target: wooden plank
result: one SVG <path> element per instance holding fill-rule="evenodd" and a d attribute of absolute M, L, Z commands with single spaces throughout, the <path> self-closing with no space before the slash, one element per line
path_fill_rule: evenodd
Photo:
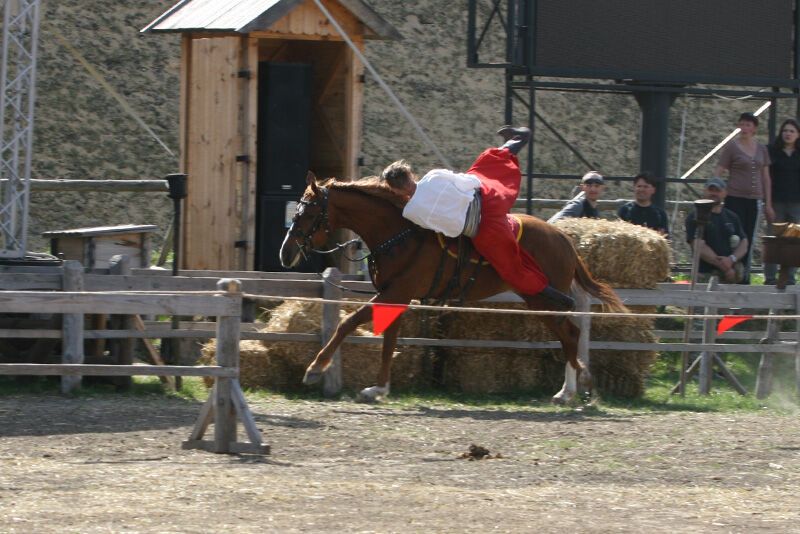
<path fill-rule="evenodd" d="M 761 340 L 763 337 L 763 333 L 759 331 L 732 331 L 730 330 L 723 333 L 718 339 L 729 340 Z M 674 339 L 680 339 L 682 335 L 681 331 L 658 330 L 653 330 L 652 334 L 661 340 Z M 777 332 L 775 341 L 795 341 L 797 335 L 796 331 Z M 702 331 L 693 331 L 690 335 L 690 340 L 702 340 Z"/>
<path fill-rule="evenodd" d="M 251 443 L 257 445 L 262 445 L 263 441 L 260 433 L 258 429 L 254 418 L 249 408 L 238 380 L 232 380 L 232 398 L 237 415 L 241 421 Z"/>
<path fill-rule="evenodd" d="M 700 395 L 710 395 L 713 376 L 712 372 L 715 352 L 707 350 L 702 352 L 699 373 L 699 383 L 698 390 Z M 703 329 L 703 344 L 713 344 L 716 337 L 716 320 L 712 319 L 705 319 Z M 707 285 L 707 291 L 712 292 L 716 290 L 718 285 L 718 277 L 712 276 Z M 704 310 L 704 315 L 713 315 L 717 313 L 716 307 L 707 306 Z"/>
<path fill-rule="evenodd" d="M 237 76 L 240 52 L 240 36 L 205 39 L 193 39 L 192 44 L 192 79 L 190 84 L 188 148 L 190 152 L 188 159 L 190 181 L 186 209 L 187 223 L 185 229 L 186 253 L 182 267 L 228 269 L 235 268 L 236 258 L 234 245 L 240 224 L 235 207 L 240 200 L 236 195 L 238 170 L 235 158 L 241 146 L 239 130 L 239 80 Z"/>
<path fill-rule="evenodd" d="M 765 350 L 761 356 L 758 368 L 755 389 L 756 398 L 763 399 L 769 396 L 772 390 L 773 382 L 773 355 Z M 774 343 L 778 326 L 777 323 L 779 319 L 768 319 L 766 335 L 766 343 L 770 344 Z M 770 315 L 775 314 L 774 310 L 770 310 Z"/>
<path fill-rule="evenodd" d="M 62 330 L 25 329 L 0 329 L 0 339 L 62 339 Z"/>
<path fill-rule="evenodd" d="M 636 289 L 618 290 L 619 295 L 627 305 L 660 305 L 708 307 L 727 308 L 768 309 L 772 308 L 785 310 L 794 308 L 793 296 L 785 294 L 736 291 L 738 292 L 726 291 L 705 292 L 697 291 L 676 291 L 666 294 L 658 290 Z"/>
<path fill-rule="evenodd" d="M 233 401 L 233 381 L 229 378 L 218 378 L 216 382 L 214 413 L 214 440 L 218 452 L 229 452 L 228 445 L 236 441 L 236 424 L 235 407 Z M 239 306 L 235 315 L 218 317 L 216 353 L 216 360 L 220 366 L 238 369 L 239 363 L 239 326 L 240 318 L 238 314 Z M 240 284 L 234 280 L 220 280 L 218 289 L 226 291 L 233 299 L 237 296 L 241 301 Z"/>
<path fill-rule="evenodd" d="M 181 277 L 158 277 L 130 276 L 86 275 L 86 288 L 92 291 L 159 291 L 170 292 L 193 291 L 213 291 L 219 278 Z M 249 294 L 279 297 L 297 297 L 320 298 L 322 290 L 322 282 L 313 280 L 302 280 L 298 281 L 284 280 L 270 280 L 246 279 L 241 281 L 244 292 Z M 357 288 L 372 288 L 371 283 L 359 282 L 344 282 L 343 286 Z"/>
<path fill-rule="evenodd" d="M 322 281 L 321 273 L 274 272 L 229 270 L 180 270 L 178 275 L 182 277 L 209 277 L 217 279 L 222 278 L 235 278 L 240 280 L 249 279 L 290 280 L 303 280 Z M 135 276 L 156 277 L 160 278 L 173 276 L 171 270 L 161 269 L 147 269 L 133 268 L 131 272 Z M 363 276 L 342 274 L 342 279 L 346 281 L 353 281 L 369 283 L 369 280 L 364 280 Z"/>
<path fill-rule="evenodd" d="M 160 294 L 130 293 L 45 292 L 21 292 L 0 292 L 0 309 L 12 313 L 39 313 L 43 310 L 53 313 L 78 313 L 163 314 L 175 315 L 179 314 L 215 316 L 222 314 L 230 315 L 240 312 L 236 309 L 237 301 L 222 295 Z"/>
<path fill-rule="evenodd" d="M 155 348 L 150 339 L 144 337 L 143 342 L 152 362 L 156 365 L 162 366 L 166 365 L 159 352 Z M 137 330 L 143 333 L 147 330 L 140 315 L 133 315 L 133 324 L 136 329 Z M 161 381 L 166 384 L 171 391 L 176 391 L 176 382 L 174 376 L 166 376 L 161 377 Z"/>
<path fill-rule="evenodd" d="M 176 366 L 142 365 L 68 364 L 0 364 L 0 375 L 64 376 L 167 376 L 208 376 L 226 378 L 238 378 L 238 372 L 236 368 L 213 366 Z"/>
<path fill-rule="evenodd" d="M 83 340 L 84 320 L 83 313 L 93 311 L 87 307 L 82 310 L 75 310 L 75 313 L 65 313 L 62 320 L 62 341 L 63 351 L 61 363 L 80 366 L 84 360 L 84 344 Z M 65 291 L 83 291 L 83 267 L 79 262 L 70 260 L 63 263 L 64 273 L 63 283 Z M 81 377 L 79 373 L 71 376 L 63 376 L 60 385 L 61 392 L 65 394 L 71 393 L 81 385 Z M 35 307 L 32 313 L 45 309 L 53 310 L 55 308 L 46 306 Z M 0 306 L 0 310 L 17 311 L 15 306 Z M 47 300 L 52 302 L 54 293 L 46 293 L 51 297 Z"/>
<path fill-rule="evenodd" d="M 242 215 L 243 238 L 248 245 L 245 250 L 245 263 L 239 267 L 246 270 L 255 268 L 257 197 L 257 180 L 258 150 L 257 146 L 258 134 L 258 82 L 258 40 L 251 37 L 247 41 L 247 46 L 243 56 L 247 61 L 247 67 L 251 74 L 251 81 L 247 86 L 247 92 L 243 105 L 244 111 L 242 141 L 244 153 L 250 156 L 247 166 L 247 172 L 244 176 L 245 182 L 243 189 L 245 210 Z"/>
<path fill-rule="evenodd" d="M 332 397 L 339 394 L 342 388 L 342 374 L 341 351 L 337 348 L 333 355 L 332 363 L 323 376 L 323 394 L 327 397 Z M 323 305 L 321 330 L 323 346 L 327 344 L 333 336 L 339 323 L 340 304 L 335 303 L 327 303 Z M 341 282 L 339 269 L 327 268 L 323 274 L 324 279 L 329 283 L 323 284 L 323 298 L 327 300 L 340 300 L 343 292 L 336 286 Z"/>
<path fill-rule="evenodd" d="M 199 440 L 204 436 L 207 429 L 213 420 L 214 408 L 214 400 L 216 397 L 215 391 L 216 387 L 214 387 L 203 405 L 190 435 L 189 441 L 195 441 Z"/>
<path fill-rule="evenodd" d="M 190 33 L 181 33 L 181 40 L 180 93 L 179 118 L 179 147 L 180 151 L 179 172 L 184 173 L 188 173 L 188 152 L 190 95 L 189 85 L 192 78 L 192 43 L 193 35 Z"/>
<path fill-rule="evenodd" d="M 39 274 L 17 273 L 6 273 L 0 272 L 0 290 L 6 291 L 23 290 L 62 290 L 62 278 L 61 274 Z"/>
<path fill-rule="evenodd" d="M 800 396 L 800 319 L 797 319 L 795 325 L 797 331 L 795 341 L 795 384 L 796 388 L 795 393 Z M 800 309 L 800 294 L 798 294 L 796 298 L 796 308 L 795 315 Z"/>

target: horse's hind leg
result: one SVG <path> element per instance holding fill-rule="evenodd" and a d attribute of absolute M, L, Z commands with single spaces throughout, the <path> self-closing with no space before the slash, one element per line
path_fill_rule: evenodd
<path fill-rule="evenodd" d="M 578 343 L 580 332 L 579 328 L 570 320 L 564 320 L 563 317 L 543 317 L 542 320 L 547 327 L 554 333 L 559 340 L 561 344 L 563 352 L 567 361 L 565 367 L 565 380 L 562 389 L 552 397 L 552 402 L 556 404 L 565 404 L 571 401 L 575 396 L 578 390 L 578 373 L 589 372 L 584 370 L 582 364 L 578 358 Z"/>
<path fill-rule="evenodd" d="M 399 330 L 401 317 L 399 318 L 384 331 L 381 358 L 381 364 L 377 378 L 376 385 L 363 389 L 359 394 L 359 399 L 367 401 L 377 401 L 389 395 L 390 389 L 391 368 Z"/>
<path fill-rule="evenodd" d="M 328 342 L 320 351 L 315 358 L 307 368 L 302 382 L 307 385 L 311 385 L 319 382 L 322 378 L 325 371 L 330 367 L 334 353 L 346 336 L 353 332 L 357 327 L 371 318 L 371 308 L 368 306 L 363 306 L 355 312 L 349 315 L 338 324 L 334 334 Z"/>

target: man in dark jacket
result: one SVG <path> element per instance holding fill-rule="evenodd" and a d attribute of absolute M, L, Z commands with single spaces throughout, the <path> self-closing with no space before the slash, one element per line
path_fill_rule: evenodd
<path fill-rule="evenodd" d="M 713 274 L 719 275 L 722 281 L 729 283 L 739 283 L 743 281 L 744 270 L 741 260 L 747 254 L 748 241 L 738 216 L 732 211 L 724 207 L 724 202 L 726 195 L 726 182 L 720 178 L 712 177 L 705 184 L 705 197 L 716 202 L 710 213 L 710 221 L 706 224 L 699 250 L 700 257 L 699 272 L 707 277 Z M 686 232 L 687 242 L 693 246 L 697 225 L 694 210 L 686 217 Z"/>
<path fill-rule="evenodd" d="M 592 218 L 599 218 L 599 213 L 597 207 L 597 203 L 605 187 L 603 175 L 595 171 L 590 171 L 582 177 L 580 185 L 581 192 L 566 204 L 563 209 L 546 221 L 551 224 L 560 219 L 572 217 L 575 218 L 583 217 Z"/>
<path fill-rule="evenodd" d="M 656 179 L 648 173 L 640 173 L 634 179 L 634 200 L 623 205 L 618 211 L 618 217 L 623 220 L 634 224 L 647 227 L 657 231 L 666 237 L 669 237 L 668 220 L 666 212 L 652 203 L 652 198 L 656 191 Z"/>

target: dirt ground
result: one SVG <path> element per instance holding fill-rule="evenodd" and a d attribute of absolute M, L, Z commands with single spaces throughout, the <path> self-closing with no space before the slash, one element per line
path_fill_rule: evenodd
<path fill-rule="evenodd" d="M 584 532 L 699 531 L 710 532 L 800 532 L 800 420 L 794 415 L 669 412 L 637 413 L 620 410 L 530 407 L 506 409 L 430 403 L 416 406 L 379 405 L 272 398 L 250 402 L 257 421 L 273 451 L 270 457 L 227 456 L 180 449 L 199 411 L 199 403 L 172 398 L 101 395 L 91 398 L 64 398 L 54 395 L 0 396 L 0 532 L 396 532 Z M 458 457 L 475 443 L 502 457 L 472 462 Z"/>

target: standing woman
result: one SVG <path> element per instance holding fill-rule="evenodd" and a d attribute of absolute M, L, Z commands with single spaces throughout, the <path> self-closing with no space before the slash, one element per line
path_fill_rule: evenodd
<path fill-rule="evenodd" d="M 800 222 L 800 147 L 797 143 L 800 139 L 800 124 L 794 119 L 784 120 L 779 130 L 779 134 L 769 148 L 769 154 L 771 161 L 770 170 L 772 181 L 772 193 L 774 213 L 774 222 L 785 222 L 796 223 Z M 764 268 L 765 276 L 765 284 L 775 285 L 778 266 L 774 264 L 765 264 Z M 794 285 L 796 268 L 792 268 L 790 272 L 788 283 Z"/>
<path fill-rule="evenodd" d="M 745 259 L 740 258 L 746 267 L 743 283 L 749 284 L 752 245 L 759 212 L 759 201 L 763 200 L 765 213 L 768 223 L 774 219 L 771 184 L 769 168 L 770 160 L 767 148 L 757 142 L 755 135 L 759 119 L 751 113 L 741 113 L 737 125 L 740 130 L 739 135 L 722 149 L 719 161 L 714 172 L 714 176 L 722 176 L 724 172 L 728 171 L 727 197 L 725 201 L 725 207 L 736 213 L 740 220 L 748 240 L 748 249 Z"/>

